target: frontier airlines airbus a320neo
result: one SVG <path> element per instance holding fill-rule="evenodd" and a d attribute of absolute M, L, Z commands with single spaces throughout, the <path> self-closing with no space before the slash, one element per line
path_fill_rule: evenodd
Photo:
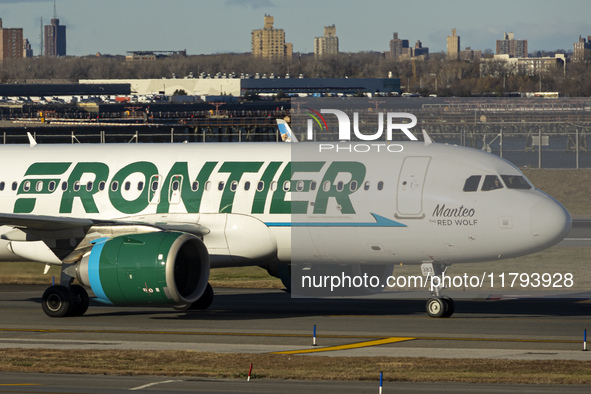
<path fill-rule="evenodd" d="M 99 301 L 116 305 L 168 305 L 182 309 L 205 309 L 212 303 L 213 291 L 208 283 L 210 268 L 253 265 L 264 267 L 289 286 L 292 256 L 313 266 L 326 264 L 363 266 L 390 268 L 401 263 L 429 265 L 433 275 L 439 275 L 452 263 L 492 261 L 536 252 L 559 242 L 571 228 L 571 217 L 558 201 L 535 188 L 514 165 L 494 155 L 469 148 L 433 143 L 427 137 L 425 142 L 401 142 L 395 151 L 360 153 L 330 150 L 310 161 L 292 158 L 292 143 L 231 143 L 56 145 L 0 145 L 0 259 L 4 261 L 32 261 L 61 266 L 61 279 L 44 292 L 42 306 L 45 313 L 53 317 L 84 315 L 89 304 L 88 287 Z M 432 316 L 450 316 L 454 310 L 452 299 L 441 296 L 439 287 L 427 303 L 427 313 Z M 299 143 L 317 149 L 319 143 Z"/>

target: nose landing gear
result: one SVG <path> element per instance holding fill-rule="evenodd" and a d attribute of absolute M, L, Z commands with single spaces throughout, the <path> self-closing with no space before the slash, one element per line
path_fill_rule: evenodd
<path fill-rule="evenodd" d="M 451 316 L 455 311 L 455 304 L 452 298 L 445 296 L 441 296 L 441 291 L 444 289 L 442 277 L 450 266 L 448 264 L 432 262 L 434 263 L 424 263 L 420 266 L 424 277 L 439 277 L 440 280 L 431 282 L 433 293 L 433 297 L 428 300 L 426 304 L 426 312 L 430 317 L 439 318 L 446 318 Z"/>

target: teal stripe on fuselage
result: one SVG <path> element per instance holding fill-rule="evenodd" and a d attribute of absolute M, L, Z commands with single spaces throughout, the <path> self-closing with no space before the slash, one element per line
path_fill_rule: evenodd
<path fill-rule="evenodd" d="M 371 214 L 376 220 L 376 222 L 264 222 L 269 227 L 407 227 L 406 225 L 373 213 Z"/>

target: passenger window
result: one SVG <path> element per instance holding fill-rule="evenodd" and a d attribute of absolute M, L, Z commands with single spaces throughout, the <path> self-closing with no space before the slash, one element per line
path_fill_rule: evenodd
<path fill-rule="evenodd" d="M 3 191 L 5 187 L 5 182 L 0 182 L 0 191 Z"/>
<path fill-rule="evenodd" d="M 139 183 L 138 181 L 138 185 L 137 187 L 138 191 L 142 191 L 144 187 L 144 183 L 140 181 Z"/>
<path fill-rule="evenodd" d="M 305 187 L 304 181 L 300 180 L 298 181 L 297 181 L 296 185 L 296 189 L 299 193 L 300 192 L 304 190 L 304 185 Z"/>
<path fill-rule="evenodd" d="M 125 181 L 124 188 L 127 192 L 128 191 L 131 189 L 131 182 L 127 181 L 126 183 Z"/>
<path fill-rule="evenodd" d="M 80 189 L 80 181 L 75 181 L 73 187 L 74 191 L 78 192 Z"/>
<path fill-rule="evenodd" d="M 383 190 L 384 183 L 383 181 L 379 181 L 377 185 L 377 189 L 380 191 Z"/>
<path fill-rule="evenodd" d="M 219 182 L 218 185 L 218 190 L 221 191 L 224 189 L 224 182 Z"/>
<path fill-rule="evenodd" d="M 51 192 L 55 191 L 56 187 L 56 182 L 54 181 L 50 181 L 48 186 L 48 190 Z M 4 189 L 3 188 L 3 181 L 1 185 L 0 183 L 1 188 L 0 190 Z"/>
<path fill-rule="evenodd" d="M 370 189 L 370 181 L 366 181 L 364 184 L 364 190 L 366 191 Z"/>
<path fill-rule="evenodd" d="M 230 189 L 233 193 L 234 192 L 236 191 L 238 186 L 238 182 L 236 181 L 232 181 L 231 184 Z"/>
<path fill-rule="evenodd" d="M 17 182 L 13 182 L 12 185 L 12 190 L 15 191 L 17 190 L 18 186 Z"/>
<path fill-rule="evenodd" d="M 283 185 L 283 191 L 287 192 L 290 191 L 291 185 L 291 181 L 287 180 L 286 180 Z"/>
<path fill-rule="evenodd" d="M 344 187 L 344 183 L 343 181 L 339 181 L 337 184 L 337 188 L 336 188 L 338 192 L 339 192 L 343 191 Z"/>
<path fill-rule="evenodd" d="M 465 192 L 476 192 L 480 183 L 480 181 L 482 177 L 479 175 L 473 175 L 466 179 L 463 190 Z"/>
<path fill-rule="evenodd" d="M 315 191 L 317 187 L 317 183 L 316 181 L 312 181 L 310 185 L 310 189 L 311 191 Z"/>
<path fill-rule="evenodd" d="M 111 191 L 116 192 L 118 189 L 119 185 L 118 181 L 114 181 L 113 183 L 112 181 L 111 187 Z"/>
<path fill-rule="evenodd" d="M 501 175 L 502 178 L 507 188 L 512 189 L 521 189 L 528 190 L 532 188 L 531 184 L 523 177 L 522 176 L 506 175 Z"/>
<path fill-rule="evenodd" d="M 105 181 L 100 181 L 99 184 L 99 191 L 103 191 L 105 189 L 106 183 Z M 50 187 L 51 189 L 51 184 Z"/>
<path fill-rule="evenodd" d="M 156 180 L 152 182 L 152 186 L 151 188 L 153 192 L 154 190 L 154 192 L 158 190 L 159 184 L 157 180 Z"/>
<path fill-rule="evenodd" d="M 263 181 L 259 181 L 257 185 L 257 191 L 259 192 L 263 191 L 264 187 L 264 183 Z"/>
<path fill-rule="evenodd" d="M 86 190 L 89 192 L 92 191 L 93 187 L 93 182 L 89 181 L 86 186 Z"/>
<path fill-rule="evenodd" d="M 31 186 L 31 182 L 29 181 L 25 181 L 23 186 L 23 190 L 26 192 L 28 192 L 30 190 Z"/>
<path fill-rule="evenodd" d="M 62 191 L 66 191 L 68 187 L 68 183 L 66 182 L 62 182 L 62 186 L 61 187 Z"/>
<path fill-rule="evenodd" d="M 198 191 L 199 187 L 199 183 L 198 181 L 194 181 L 192 184 L 192 191 Z"/>
<path fill-rule="evenodd" d="M 43 189 L 43 181 L 38 181 L 36 184 L 36 190 L 37 192 L 41 192 Z"/>
<path fill-rule="evenodd" d="M 357 181 L 353 180 L 352 182 L 351 180 L 349 187 L 350 191 L 354 192 L 355 191 L 357 190 L 358 186 L 358 185 Z"/>
<path fill-rule="evenodd" d="M 494 175 L 487 175 L 484 180 L 482 188 L 482 191 L 489 191 L 498 189 L 503 188 L 503 186 L 498 177 Z"/>
<path fill-rule="evenodd" d="M 172 190 L 174 191 L 178 191 L 180 187 L 180 182 L 178 180 L 174 180 L 172 183 Z"/>
<path fill-rule="evenodd" d="M 250 187 L 251 183 L 248 181 L 247 180 L 244 184 L 244 190 L 247 191 L 251 188 Z"/>

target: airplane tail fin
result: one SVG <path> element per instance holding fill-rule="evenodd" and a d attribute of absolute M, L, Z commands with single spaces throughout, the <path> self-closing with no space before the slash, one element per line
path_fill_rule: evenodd
<path fill-rule="evenodd" d="M 277 122 L 278 126 L 281 136 L 283 142 L 298 142 L 297 138 L 296 137 L 292 132 L 292 131 L 286 121 L 277 118 Z"/>

